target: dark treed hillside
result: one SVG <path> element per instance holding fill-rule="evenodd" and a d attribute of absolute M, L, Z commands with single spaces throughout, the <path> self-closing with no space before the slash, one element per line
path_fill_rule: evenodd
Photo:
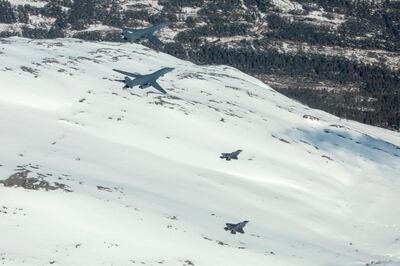
<path fill-rule="evenodd" d="M 218 1 L 202 0 L 159 0 L 157 6 L 125 0 L 123 5 L 117 0 L 52 0 L 42 7 L 26 5 L 12 5 L 9 1 L 0 0 L 0 23 L 11 26 L 3 27 L 0 36 L 4 37 L 18 35 L 33 38 L 48 38 L 71 37 L 91 40 L 121 41 L 118 29 L 125 26 L 132 27 L 140 27 L 165 21 L 173 22 L 169 29 L 160 33 L 166 44 L 161 50 L 178 57 L 202 64 L 227 64 L 259 78 L 280 92 L 312 107 L 321 109 L 344 118 L 352 119 L 365 123 L 396 130 L 400 128 L 400 1 L 315 0 L 282 1 L 280 6 L 277 1 L 261 0 L 222 0 Z M 103 25 L 101 29 L 87 30 L 94 25 Z M 13 27 L 18 22 L 20 28 Z M 40 23 L 34 20 L 39 17 Z"/>

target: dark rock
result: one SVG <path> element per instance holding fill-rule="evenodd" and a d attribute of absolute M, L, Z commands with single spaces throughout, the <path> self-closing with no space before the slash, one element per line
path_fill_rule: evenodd
<path fill-rule="evenodd" d="M 44 176 L 34 177 L 27 177 L 31 171 L 27 170 L 23 170 L 12 175 L 8 178 L 4 180 L 0 180 L 0 184 L 6 187 L 19 187 L 30 190 L 38 190 L 43 189 L 47 191 L 51 191 L 60 189 L 68 192 L 72 192 L 67 185 L 55 182 L 54 184 L 51 184 L 42 177 Z"/>

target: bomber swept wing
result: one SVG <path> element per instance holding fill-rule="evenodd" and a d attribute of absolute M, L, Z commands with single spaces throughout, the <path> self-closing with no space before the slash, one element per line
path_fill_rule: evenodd
<path fill-rule="evenodd" d="M 156 89 L 164 94 L 168 94 L 167 93 L 156 81 L 152 81 L 154 82 L 151 82 L 151 86 L 152 86 Z"/>
<path fill-rule="evenodd" d="M 138 73 L 132 73 L 116 69 L 113 69 L 113 71 L 120 73 L 124 75 L 129 76 L 135 78 L 142 77 L 140 76 L 143 76 Z"/>
<path fill-rule="evenodd" d="M 130 33 L 138 31 L 136 30 L 138 29 L 129 28 L 122 28 L 122 30 Z"/>
<path fill-rule="evenodd" d="M 159 38 L 153 35 L 149 35 L 148 37 L 149 41 L 155 45 L 160 45 L 164 44 L 158 39 Z"/>

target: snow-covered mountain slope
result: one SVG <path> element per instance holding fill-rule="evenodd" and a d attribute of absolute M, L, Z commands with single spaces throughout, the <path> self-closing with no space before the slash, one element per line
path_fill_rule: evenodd
<path fill-rule="evenodd" d="M 198 66 L 135 44 L 94 43 L 68 39 L 34 41 L 20 38 L 0 39 L 0 135 L 0 251 L 0 264 L 5 265 L 305 265 L 400 265 L 400 137 L 398 133 L 339 119 L 323 112 L 307 108 L 277 93 L 265 84 L 230 67 L 218 66 Z M 121 78 L 112 68 L 147 74 L 164 66 L 175 67 L 174 71 L 160 79 L 160 84 L 170 92 L 165 96 L 148 89 L 122 90 L 122 84 L 112 80 Z M 244 235 L 224 232 L 224 223 L 250 220 Z M 222 161 L 218 154 L 243 148 L 239 161 Z"/>

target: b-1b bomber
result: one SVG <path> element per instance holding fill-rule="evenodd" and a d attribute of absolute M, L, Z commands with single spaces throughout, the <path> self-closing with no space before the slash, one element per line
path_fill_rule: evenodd
<path fill-rule="evenodd" d="M 122 80 L 114 80 L 117 81 L 122 82 L 126 85 L 122 89 L 132 88 L 138 85 L 140 89 L 144 89 L 149 87 L 151 86 L 162 93 L 164 94 L 168 93 L 157 83 L 157 79 L 175 69 L 173 68 L 165 67 L 153 73 L 145 75 L 142 75 L 138 73 L 132 73 L 116 69 L 113 69 L 113 71 L 123 74 L 126 77 Z M 133 78 L 135 79 L 130 79 Z"/>
<path fill-rule="evenodd" d="M 121 35 L 125 41 L 133 42 L 141 39 L 146 38 L 152 43 L 158 46 L 164 44 L 153 34 L 157 31 L 169 25 L 169 23 L 165 23 L 157 25 L 146 28 L 140 29 L 127 28 L 123 28 Z"/>

